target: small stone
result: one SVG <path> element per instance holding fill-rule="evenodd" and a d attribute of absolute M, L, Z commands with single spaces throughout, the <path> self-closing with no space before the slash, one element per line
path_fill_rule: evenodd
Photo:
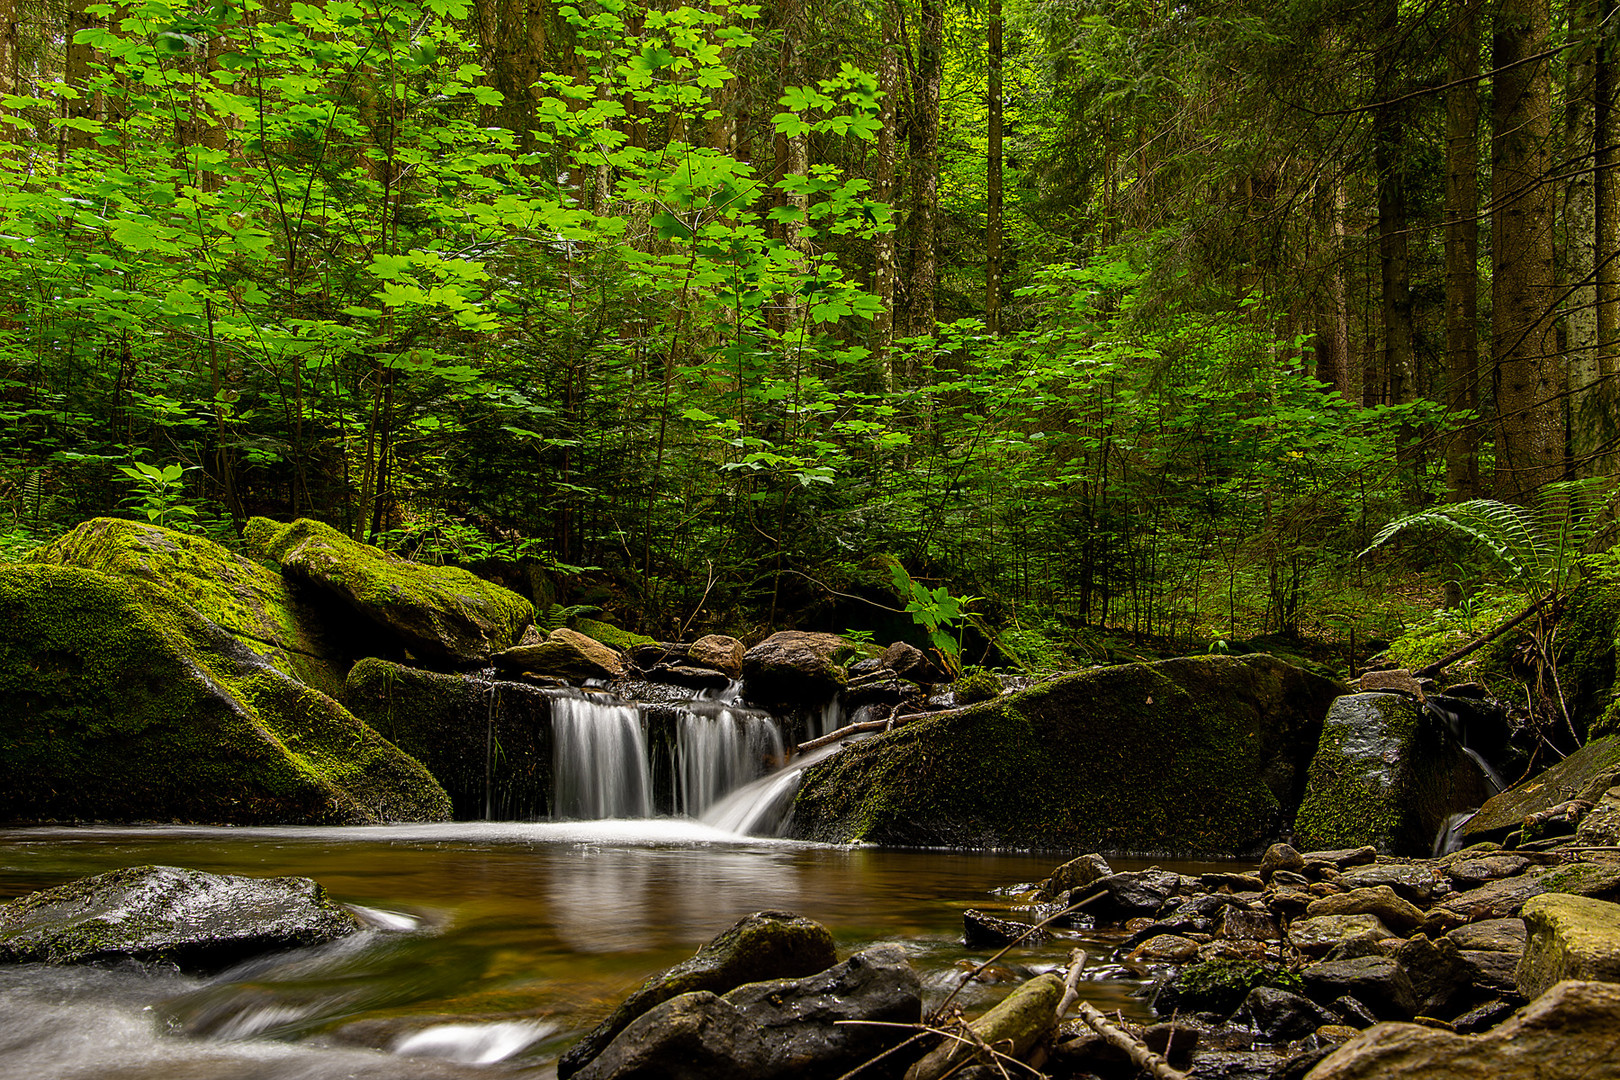
<path fill-rule="evenodd" d="M 992 916 L 974 909 L 967 909 L 963 911 L 964 933 L 964 944 L 969 948 L 1000 947 L 1019 942 L 1024 945 L 1035 945 L 1045 942 L 1049 936 L 1045 931 L 1036 929 L 1029 924 Z"/>
<path fill-rule="evenodd" d="M 1365 1004 L 1381 1019 L 1407 1019 L 1416 1012 L 1417 1000 L 1414 988 L 1404 968 L 1395 960 L 1385 957 L 1369 957 L 1312 964 L 1302 969 L 1301 974 L 1314 999 L 1326 1000 L 1348 995 Z"/>
<path fill-rule="evenodd" d="M 1297 872 L 1304 870 L 1305 861 L 1297 850 L 1285 843 L 1277 843 L 1268 848 L 1259 867 L 1259 875 L 1262 881 L 1269 881 L 1278 870 Z"/>
<path fill-rule="evenodd" d="M 1294 871 L 1282 870 L 1273 873 L 1269 879 L 1272 886 L 1278 888 L 1293 888 L 1306 889 L 1311 885 L 1311 881 L 1304 874 Z"/>
<path fill-rule="evenodd" d="M 1429 905 L 1438 897 L 1450 891 L 1450 885 L 1439 872 L 1429 867 L 1397 863 L 1383 863 L 1346 870 L 1338 882 L 1348 890 L 1386 885 L 1408 901 L 1421 906 Z"/>
<path fill-rule="evenodd" d="M 1306 912 L 1307 916 L 1372 914 L 1376 916 L 1387 926 L 1398 933 L 1410 932 L 1422 922 L 1423 912 L 1414 905 L 1398 896 L 1392 888 L 1381 885 L 1367 888 L 1357 888 L 1341 894 L 1323 897 L 1311 903 Z"/>
<path fill-rule="evenodd" d="M 1236 907 L 1229 907 L 1225 910 L 1218 933 L 1224 937 L 1237 940 L 1270 941 L 1280 940 L 1281 934 L 1276 920 L 1269 914 Z"/>
<path fill-rule="evenodd" d="M 1521 855 L 1499 854 L 1453 862 L 1446 870 L 1446 875 L 1457 891 L 1473 889 L 1492 881 L 1521 874 L 1531 866 L 1530 860 Z"/>
<path fill-rule="evenodd" d="M 1383 939 L 1395 936 L 1377 916 L 1365 914 L 1352 915 L 1332 915 L 1296 920 L 1287 931 L 1288 943 L 1303 953 L 1319 955 L 1348 940 L 1359 938 Z"/>
<path fill-rule="evenodd" d="M 1289 991 L 1273 987 L 1257 986 L 1244 999 L 1238 1015 L 1266 1039 L 1273 1042 L 1286 1042 L 1301 1038 L 1332 1022 L 1333 1016 L 1309 999 Z"/>
<path fill-rule="evenodd" d="M 1318 862 L 1331 863 L 1342 871 L 1354 867 L 1372 864 L 1376 861 L 1377 852 L 1375 847 L 1369 845 L 1353 848 L 1305 852 L 1302 857 L 1307 863 Z"/>
<path fill-rule="evenodd" d="M 1149 939 L 1134 949 L 1129 955 L 1129 959 L 1146 963 L 1184 963 L 1192 960 L 1198 955 L 1199 947 L 1198 943 L 1182 936 L 1171 934 L 1161 934 Z"/>

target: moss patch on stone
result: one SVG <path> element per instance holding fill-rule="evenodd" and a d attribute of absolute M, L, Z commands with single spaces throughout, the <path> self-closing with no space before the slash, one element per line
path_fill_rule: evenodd
<path fill-rule="evenodd" d="M 645 635 L 625 630 L 606 622 L 590 618 L 583 617 L 573 620 L 572 627 L 584 635 L 625 652 L 629 651 L 637 646 L 658 644 L 654 639 Z"/>
<path fill-rule="evenodd" d="M 195 609 L 204 618 L 225 629 L 286 674 L 335 697 L 341 694 L 342 678 L 325 657 L 309 614 L 290 594 L 279 574 L 206 539 L 143 523 L 113 518 L 97 518 L 86 522 L 30 555 L 33 562 L 82 567 L 151 584 Z"/>
<path fill-rule="evenodd" d="M 857 744 L 807 771 L 794 808 L 795 829 L 808 839 L 909 845 L 994 846 L 1046 849 L 1234 854 L 1258 851 L 1273 837 L 1285 809 L 1294 806 L 1329 703 L 1341 686 L 1266 656 L 1200 657 L 1114 667 L 1071 675 L 950 715 L 919 721 Z"/>
<path fill-rule="evenodd" d="M 280 563 L 284 574 L 324 590 L 383 630 L 396 637 L 419 658 L 463 667 L 482 663 L 490 653 L 515 645 L 535 616 L 531 603 L 522 597 L 460 568 L 412 563 L 374 547 L 353 540 L 325 524 L 301 518 L 277 532 L 265 545 L 266 555 Z"/>
<path fill-rule="evenodd" d="M 1620 781 L 1620 736 L 1593 740 L 1544 772 L 1491 798 L 1464 827 L 1463 838 L 1466 843 L 1501 839 L 1518 827 L 1525 817 L 1575 798 L 1598 799 L 1611 785 Z"/>
<path fill-rule="evenodd" d="M 155 585 L 77 567 L 35 565 L 0 569 L 0 818 L 13 821 L 80 820 L 239 823 L 361 823 L 395 819 L 432 820 L 448 816 L 448 800 L 427 771 L 319 692 L 298 683 L 240 641 Z"/>

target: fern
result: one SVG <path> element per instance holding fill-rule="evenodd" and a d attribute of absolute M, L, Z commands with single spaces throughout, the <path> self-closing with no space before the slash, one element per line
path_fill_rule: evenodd
<path fill-rule="evenodd" d="M 568 625 L 576 618 L 598 614 L 603 609 L 592 605 L 575 605 L 566 607 L 557 603 L 552 603 L 541 613 L 537 613 L 537 623 L 548 633 Z"/>

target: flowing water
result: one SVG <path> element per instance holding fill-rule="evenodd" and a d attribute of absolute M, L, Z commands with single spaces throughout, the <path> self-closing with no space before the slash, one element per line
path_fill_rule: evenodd
<path fill-rule="evenodd" d="M 877 941 L 902 941 L 922 974 L 931 1000 L 940 1001 L 966 965 L 989 954 L 961 946 L 962 908 L 1008 911 L 992 890 L 1045 876 L 1057 860 L 1053 856 L 876 850 L 748 838 L 688 820 L 487 823 L 349 828 L 41 828 L 0 831 L 0 900 L 121 866 L 158 862 L 224 873 L 313 876 L 375 928 L 333 945 L 262 959 L 207 979 L 142 968 L 80 969 L 0 965 L 0 1076 L 39 1080 L 403 1080 L 552 1075 L 556 1055 L 649 974 L 675 963 L 741 916 L 762 909 L 786 909 L 823 921 L 836 936 L 841 955 Z M 1068 948 L 1082 947 L 1093 957 L 1086 996 L 1100 1007 L 1143 1015 L 1132 993 L 1143 977 L 1110 961 L 1118 936 L 1087 931 L 1011 955 L 994 973 L 1008 980 L 1062 965 Z M 966 995 L 969 1008 L 1005 993 L 1006 985 L 974 985 Z"/>

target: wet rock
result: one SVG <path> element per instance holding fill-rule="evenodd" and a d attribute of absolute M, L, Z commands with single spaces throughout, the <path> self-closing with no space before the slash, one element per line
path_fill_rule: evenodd
<path fill-rule="evenodd" d="M 1494 881 L 1474 889 L 1454 894 L 1444 899 L 1431 910 L 1430 917 L 1438 913 L 1448 913 L 1464 922 L 1509 918 L 1517 915 L 1526 901 L 1547 891 L 1536 877 L 1528 875 Z"/>
<path fill-rule="evenodd" d="M 1310 1080 L 1433 1080 L 1579 1080 L 1612 1075 L 1615 1061 L 1620 1060 L 1620 986 L 1601 983 L 1565 982 L 1556 986 L 1491 1032 L 1475 1036 L 1459 1035 L 1411 1024 L 1381 1024 L 1343 1045 L 1314 1069 Z"/>
<path fill-rule="evenodd" d="M 543 642 L 533 645 L 520 645 L 495 654 L 491 659 L 498 671 L 521 672 L 564 677 L 576 683 L 590 679 L 612 679 L 624 674 L 624 663 L 616 650 L 577 631 L 564 627 L 552 631 Z"/>
<path fill-rule="evenodd" d="M 1620 864 L 1609 862 L 1579 862 L 1549 869 L 1536 875 L 1535 880 L 1546 892 L 1565 893 L 1607 900 L 1620 899 Z"/>
<path fill-rule="evenodd" d="M 1259 986 L 1250 991 L 1233 1020 L 1248 1025 L 1270 1042 L 1289 1042 L 1310 1034 L 1320 1027 L 1335 1022 L 1336 1017 L 1309 999 L 1293 992 L 1273 987 Z"/>
<path fill-rule="evenodd" d="M 743 677 L 746 695 L 751 702 L 762 707 L 816 707 L 832 698 L 845 684 L 845 670 L 834 659 L 843 643 L 837 635 L 797 631 L 781 631 L 745 652 L 743 663 Z"/>
<path fill-rule="evenodd" d="M 1444 872 L 1456 890 L 1463 891 L 1478 887 L 1492 881 L 1521 874 L 1530 867 L 1531 863 L 1525 856 L 1504 853 L 1459 860 L 1451 863 Z"/>
<path fill-rule="evenodd" d="M 1514 1014 L 1520 1006 L 1519 1000 L 1505 1000 L 1501 998 L 1493 998 L 1470 1009 L 1453 1020 L 1452 1025 L 1456 1032 L 1466 1034 L 1481 1032 L 1494 1027 Z"/>
<path fill-rule="evenodd" d="M 1180 875 L 1158 869 L 1114 874 L 1094 881 L 1087 888 L 1087 892 L 1101 892 L 1101 898 L 1087 905 L 1085 910 L 1101 922 L 1123 922 L 1130 918 L 1156 914 L 1168 899 L 1175 894 L 1180 885 Z"/>
<path fill-rule="evenodd" d="M 1145 963 L 1184 963 L 1193 959 L 1198 955 L 1199 943 L 1188 938 L 1173 934 L 1156 934 L 1139 945 L 1128 954 L 1129 959 Z"/>
<path fill-rule="evenodd" d="M 1450 1014 L 1456 1002 L 1465 997 L 1472 984 L 1471 973 L 1459 956 L 1459 951 L 1455 944 L 1444 940 L 1436 942 L 1420 933 L 1401 943 L 1393 956 L 1407 972 L 1417 1000 L 1416 1013 L 1430 1016 Z"/>
<path fill-rule="evenodd" d="M 1303 872 L 1306 864 L 1304 859 L 1296 849 L 1286 843 L 1278 843 L 1270 846 L 1263 856 L 1258 873 L 1263 882 L 1271 880 L 1272 876 L 1279 870 L 1297 872 Z"/>
<path fill-rule="evenodd" d="M 946 681 L 946 676 L 923 651 L 905 642 L 894 642 L 884 652 L 881 659 L 883 665 L 902 678 L 914 683 L 929 685 Z"/>
<path fill-rule="evenodd" d="M 1378 1022 L 1378 1018 L 1367 1005 L 1351 995 L 1344 995 L 1331 1002 L 1330 1010 L 1338 1015 L 1345 1025 L 1361 1029 L 1370 1027 Z"/>
<path fill-rule="evenodd" d="M 1388 957 L 1367 956 L 1355 959 L 1315 963 L 1302 968 L 1301 975 L 1312 998 L 1318 1001 L 1329 1001 L 1348 995 L 1364 1003 L 1381 1019 L 1405 1019 L 1414 1015 L 1418 1003 L 1415 990 L 1405 970 L 1399 962 Z"/>
<path fill-rule="evenodd" d="M 1041 944 L 1050 936 L 1042 930 L 1034 930 L 1030 924 L 996 917 L 974 909 L 968 909 L 963 912 L 964 932 L 964 943 L 968 948 L 999 947 L 1018 941 L 1028 945 Z"/>
<path fill-rule="evenodd" d="M 213 874 L 168 866 L 140 866 L 119 870 L 33 893 L 0 906 L 0 962 L 60 964 L 103 963 L 126 959 L 167 964 L 189 972 L 213 972 L 255 955 L 323 943 L 359 930 L 357 917 L 331 899 L 317 882 L 297 877 L 256 878 Z"/>
<path fill-rule="evenodd" d="M 460 667 L 480 666 L 492 653 L 513 646 L 533 619 L 533 606 L 522 597 L 460 568 L 413 563 L 352 539 L 323 523 L 301 518 L 266 538 L 265 550 L 288 578 L 313 586 L 395 638 L 417 656 Z"/>
<path fill-rule="evenodd" d="M 1292 918 L 1303 914 L 1310 904 L 1319 898 L 1314 894 L 1300 889 L 1280 889 L 1265 896 L 1265 903 L 1275 913 L 1286 918 Z"/>
<path fill-rule="evenodd" d="M 1329 850 L 1318 850 L 1306 852 L 1302 856 L 1307 863 L 1330 863 L 1341 871 L 1374 863 L 1377 856 L 1377 849 L 1369 844 L 1355 847 Z"/>
<path fill-rule="evenodd" d="M 1338 915 L 1373 915 L 1398 934 L 1409 933 L 1423 921 L 1423 911 L 1399 896 L 1388 886 L 1380 886 L 1353 889 L 1347 892 L 1320 898 L 1312 902 L 1306 910 L 1307 917 Z"/>
<path fill-rule="evenodd" d="M 836 1077 L 903 1041 L 910 1034 L 904 1026 L 921 1021 L 921 985 L 899 946 L 879 945 L 810 977 L 747 983 L 720 996 L 708 991 L 690 991 L 657 1005 L 635 1019 L 594 1058 L 574 1075 L 589 1080 L 771 1080 L 792 1077 Z"/>
<path fill-rule="evenodd" d="M 726 674 L 717 670 L 691 665 L 658 664 L 646 673 L 646 678 L 698 690 L 716 690 L 725 688 L 731 681 Z"/>
<path fill-rule="evenodd" d="M 1330 915 L 1295 920 L 1288 928 L 1287 941 L 1293 947 L 1308 955 L 1320 955 L 1348 941 L 1361 939 L 1380 940 L 1395 936 L 1383 922 L 1374 915 L 1359 914 L 1355 915 Z"/>
<path fill-rule="evenodd" d="M 1610 787 L 1620 783 L 1620 735 L 1593 740 L 1544 772 L 1489 799 L 1463 827 L 1461 837 L 1465 846 L 1484 840 L 1500 841 L 1517 829 L 1525 818 L 1571 800 L 1597 802 Z"/>
<path fill-rule="evenodd" d="M 817 922 L 784 912 L 768 911 L 746 916 L 698 950 L 692 958 L 646 980 L 605 1019 L 568 1050 L 558 1062 L 558 1075 L 565 1080 L 595 1058 L 635 1019 L 651 1009 L 678 996 L 698 991 L 721 995 L 746 983 L 805 976 L 830 968 L 836 960 L 831 932 Z M 691 1005 L 681 1016 L 706 1017 L 710 1014 Z"/>
<path fill-rule="evenodd" d="M 1599 798 L 1591 810 L 1582 818 L 1573 843 L 1580 846 L 1610 847 L 1620 845 L 1620 786 L 1615 786 L 1607 789 Z"/>
<path fill-rule="evenodd" d="M 1100 854 L 1092 853 L 1069 861 L 1056 868 L 1051 875 L 1040 887 L 1040 894 L 1046 897 L 1054 898 L 1068 891 L 1083 890 L 1074 894 L 1076 898 L 1083 896 L 1085 887 L 1102 878 L 1110 876 L 1113 872 L 1106 861 Z"/>
<path fill-rule="evenodd" d="M 1224 910 L 1218 932 L 1223 937 L 1236 940 L 1267 942 L 1280 940 L 1281 933 L 1276 920 L 1268 913 L 1235 906 L 1229 906 Z"/>
<path fill-rule="evenodd" d="M 1551 893 L 1528 900 L 1522 909 L 1527 941 L 1516 974 L 1517 990 L 1527 998 L 1534 998 L 1564 979 L 1620 983 L 1620 905 L 1580 896 Z"/>
<path fill-rule="evenodd" d="M 803 839 L 901 844 L 1223 852 L 1263 851 L 1295 797 L 1300 770 L 1315 744 L 1321 716 L 1337 685 L 1265 655 L 1189 657 L 1148 664 L 1118 665 L 1064 676 L 946 715 L 921 719 L 863 742 L 807 769 L 795 803 L 795 834 Z"/>
<path fill-rule="evenodd" d="M 979 1041 L 995 1046 L 1011 1057 L 1021 1057 L 1057 1023 L 1055 1011 L 1064 991 L 1063 979 L 1048 972 L 1020 986 L 987 1012 L 969 1022 L 970 1028 Z M 976 1052 L 972 1045 L 957 1038 L 944 1042 L 906 1071 L 906 1080 L 930 1080 L 947 1076 L 960 1063 Z"/>
<path fill-rule="evenodd" d="M 742 642 L 733 637 L 722 635 L 704 635 L 685 648 L 685 656 L 687 664 L 720 672 L 730 680 L 741 678 L 746 650 Z"/>
<path fill-rule="evenodd" d="M 1428 866 L 1405 863 L 1384 863 L 1346 870 L 1335 883 L 1347 890 L 1388 886 L 1406 900 L 1419 906 L 1429 905 L 1450 891 L 1450 886 L 1438 871 Z"/>
<path fill-rule="evenodd" d="M 1200 886 L 1211 891 L 1222 890 L 1229 892 L 1261 892 L 1266 885 L 1258 873 L 1243 873 L 1217 872 L 1200 875 L 1199 880 Z"/>
<path fill-rule="evenodd" d="M 1493 794 L 1492 787 L 1443 722 L 1429 715 L 1418 701 L 1394 693 L 1362 693 L 1336 698 L 1325 721 L 1294 826 L 1303 843 L 1320 847 L 1373 846 L 1386 853 L 1428 851 L 1437 830 L 1451 814 L 1478 806 Z"/>
<path fill-rule="evenodd" d="M 1259 986 L 1279 986 L 1293 978 L 1278 965 L 1230 959 L 1212 959 L 1188 965 L 1161 984 L 1152 1002 L 1155 1012 L 1162 1016 L 1174 1014 L 1215 1014 L 1224 1018 L 1236 1010 L 1252 990 Z"/>

